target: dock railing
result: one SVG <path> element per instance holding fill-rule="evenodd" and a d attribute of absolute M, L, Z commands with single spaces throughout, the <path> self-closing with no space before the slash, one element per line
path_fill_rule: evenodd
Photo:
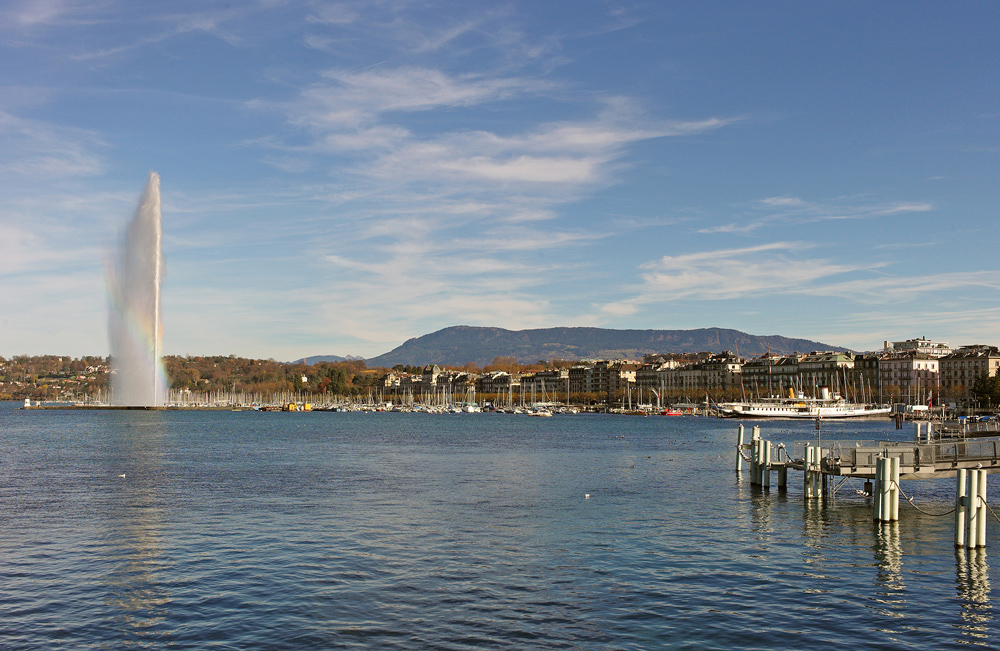
<path fill-rule="evenodd" d="M 879 457 L 899 458 L 902 467 L 918 471 L 925 468 L 929 470 L 960 467 L 978 463 L 992 467 L 1000 466 L 1000 438 L 982 438 L 949 440 L 930 443 L 918 443 L 910 441 L 872 441 L 834 440 L 822 442 L 824 467 L 831 471 L 835 469 L 849 470 L 853 474 L 874 468 Z M 793 458 L 798 461 L 804 458 L 806 446 L 817 446 L 816 441 L 796 441 L 793 448 Z"/>

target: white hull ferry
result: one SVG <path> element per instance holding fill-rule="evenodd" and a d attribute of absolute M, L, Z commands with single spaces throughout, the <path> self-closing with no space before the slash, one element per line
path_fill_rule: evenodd
<path fill-rule="evenodd" d="M 838 394 L 831 394 L 827 388 L 823 388 L 819 398 L 807 398 L 800 391 L 797 395 L 790 391 L 789 398 L 777 398 L 763 399 L 752 402 L 738 402 L 722 404 L 718 406 L 723 415 L 727 417 L 768 418 L 795 418 L 802 419 L 870 417 L 890 414 L 890 407 L 881 405 L 854 403 L 848 402 Z"/>

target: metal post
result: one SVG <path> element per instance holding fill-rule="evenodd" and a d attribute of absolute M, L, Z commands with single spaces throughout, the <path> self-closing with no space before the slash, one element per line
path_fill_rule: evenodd
<path fill-rule="evenodd" d="M 762 470 L 762 487 L 769 489 L 770 487 L 770 473 L 771 475 L 770 467 L 772 452 L 772 443 L 769 441 L 765 441 L 763 447 L 762 453 L 763 457 Z"/>
<path fill-rule="evenodd" d="M 735 470 L 737 473 L 741 473 L 743 465 L 744 433 L 744 425 L 740 423 L 738 430 L 738 435 L 737 450 Z"/>
<path fill-rule="evenodd" d="M 757 439 L 757 484 L 763 486 L 764 481 L 763 477 L 765 468 L 764 463 L 766 447 L 766 442 L 761 439 Z"/>
<path fill-rule="evenodd" d="M 986 547 L 986 534 L 987 510 L 985 501 L 987 486 L 987 471 L 984 469 L 978 471 L 978 493 L 980 500 L 980 507 L 978 515 L 978 522 L 977 531 L 978 535 L 976 543 L 977 547 Z"/>
<path fill-rule="evenodd" d="M 957 480 L 956 490 L 955 527 L 955 546 L 964 548 L 966 544 L 967 493 L 967 471 L 964 469 L 958 469 L 956 474 Z"/>
<path fill-rule="evenodd" d="M 824 478 L 822 471 L 823 448 L 818 446 L 814 448 L 814 462 L 813 483 L 813 496 L 817 498 L 822 498 L 824 494 L 824 491 L 822 483 Z"/>
<path fill-rule="evenodd" d="M 883 508 L 884 504 L 883 497 L 883 489 L 884 459 L 880 457 L 876 459 L 874 488 L 873 497 L 873 520 L 880 523 L 883 519 Z"/>
<path fill-rule="evenodd" d="M 968 473 L 969 480 L 968 485 L 968 510 L 966 532 L 966 545 L 973 548 L 976 546 L 978 538 L 978 527 L 979 499 L 978 490 L 979 486 L 978 477 L 978 470 L 969 470 Z"/>
<path fill-rule="evenodd" d="M 812 498 L 811 468 L 812 464 L 812 447 L 806 444 L 803 466 L 803 475 L 804 479 L 803 494 L 805 498 Z"/>
<path fill-rule="evenodd" d="M 899 505 L 899 497 L 900 491 L 899 487 L 900 461 L 900 457 L 894 457 L 889 459 L 890 463 L 891 487 L 890 493 L 889 516 L 889 521 L 898 521 Z"/>

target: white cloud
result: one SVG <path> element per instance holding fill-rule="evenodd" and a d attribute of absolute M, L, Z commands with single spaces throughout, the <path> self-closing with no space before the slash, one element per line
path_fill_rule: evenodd
<path fill-rule="evenodd" d="M 874 203 L 853 198 L 841 198 L 833 200 L 814 202 L 791 196 L 776 196 L 759 200 L 746 208 L 742 219 L 734 222 L 704 227 L 698 231 L 705 234 L 724 233 L 744 234 L 771 227 L 786 228 L 790 225 L 812 224 L 827 221 L 872 219 L 909 213 L 922 213 L 934 210 L 934 205 L 928 202 L 898 202 Z"/>
<path fill-rule="evenodd" d="M 319 3 L 313 9 L 313 13 L 306 17 L 308 22 L 332 25 L 345 25 L 355 22 L 359 17 L 358 13 L 349 3 L 335 2 Z"/>
<path fill-rule="evenodd" d="M 298 102 L 287 107 L 294 123 L 319 127 L 342 126 L 354 126 L 375 121 L 384 113 L 398 111 L 407 112 L 476 105 L 511 97 L 542 88 L 547 85 L 531 80 L 512 77 L 491 77 L 480 75 L 449 76 L 436 69 L 406 66 L 390 69 L 379 67 L 353 73 L 341 70 L 329 70 L 323 74 L 324 81 L 304 90 Z"/>
<path fill-rule="evenodd" d="M 868 304 L 900 303 L 967 289 L 1000 290 L 1000 281 L 993 271 L 943 273 L 918 276 L 898 276 L 887 273 L 888 262 L 875 261 L 859 264 L 835 263 L 825 259 L 809 257 L 806 252 L 817 247 L 799 242 L 775 242 L 752 247 L 717 250 L 670 256 L 642 264 L 641 282 L 633 291 L 632 297 L 600 306 L 603 312 L 613 315 L 635 314 L 644 306 L 683 301 L 754 301 L 781 296 L 844 299 L 853 303 Z"/>
<path fill-rule="evenodd" d="M 97 135 L 82 129 L 55 125 L 36 120 L 21 118 L 0 110 L 0 148 L 5 153 L 0 160 L 0 173 L 4 176 L 15 176 L 34 181 L 79 176 L 95 175 L 102 171 L 102 162 L 93 150 L 103 146 Z"/>

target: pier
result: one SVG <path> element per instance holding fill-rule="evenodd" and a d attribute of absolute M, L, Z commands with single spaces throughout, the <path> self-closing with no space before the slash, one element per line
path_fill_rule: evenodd
<path fill-rule="evenodd" d="M 957 547 L 977 548 L 986 546 L 986 519 L 988 510 L 1000 521 L 985 499 L 988 474 L 1000 471 L 1000 436 L 963 437 L 937 438 L 931 424 L 916 423 L 914 441 L 875 441 L 849 440 L 796 442 L 790 451 L 782 444 L 763 439 L 759 425 L 752 428 L 749 442 L 745 442 L 746 428 L 741 424 L 738 430 L 736 472 L 741 473 L 745 462 L 749 464 L 751 484 L 765 490 L 770 489 L 772 472 L 777 474 L 777 489 L 786 490 L 788 470 L 803 472 L 803 497 L 808 500 L 834 496 L 838 488 L 851 478 L 865 479 L 863 495 L 872 499 L 873 522 L 898 522 L 899 500 L 902 480 L 956 478 L 955 505 L 953 511 L 955 519 L 955 543 Z"/>

